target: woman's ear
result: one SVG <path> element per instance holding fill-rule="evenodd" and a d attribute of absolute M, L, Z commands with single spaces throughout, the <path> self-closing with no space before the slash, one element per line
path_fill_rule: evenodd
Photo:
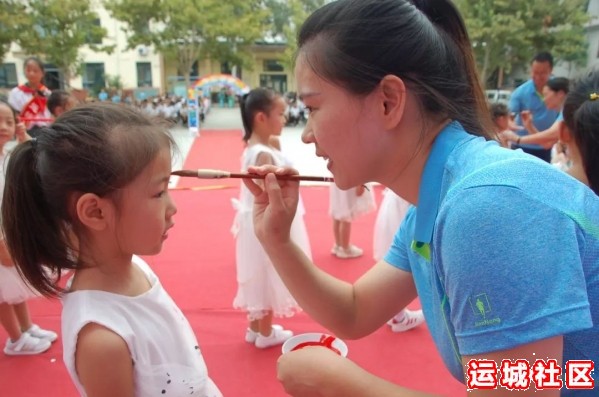
<path fill-rule="evenodd" d="M 564 121 L 560 121 L 559 124 L 558 130 L 559 134 L 559 141 L 563 143 L 564 144 L 569 144 L 572 139 L 572 135 L 569 129 L 565 123 Z"/>
<path fill-rule="evenodd" d="M 402 79 L 393 75 L 387 75 L 380 81 L 380 93 L 381 97 L 384 122 L 385 127 L 389 129 L 395 128 L 400 122 L 403 116 L 406 102 L 406 88 Z"/>
<path fill-rule="evenodd" d="M 107 201 L 92 193 L 85 193 L 78 198 L 76 202 L 76 213 L 80 222 L 87 227 L 93 230 L 100 231 L 106 228 L 107 222 L 107 214 L 108 208 Z"/>

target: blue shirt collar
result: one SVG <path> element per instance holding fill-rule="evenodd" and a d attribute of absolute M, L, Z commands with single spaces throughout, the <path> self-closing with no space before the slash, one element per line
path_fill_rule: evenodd
<path fill-rule="evenodd" d="M 432 240 L 432 236 L 435 222 L 438 212 L 441 199 L 441 191 L 446 163 L 451 153 L 458 143 L 471 136 L 463 128 L 459 122 L 454 121 L 445 126 L 435 139 L 428 158 L 426 162 L 420 183 L 418 201 L 416 211 L 414 241 L 418 243 L 430 244 Z"/>

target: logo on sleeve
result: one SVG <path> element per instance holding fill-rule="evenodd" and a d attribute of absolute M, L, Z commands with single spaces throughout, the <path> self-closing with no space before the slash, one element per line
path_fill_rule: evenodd
<path fill-rule="evenodd" d="M 486 293 L 483 293 L 475 295 L 469 297 L 470 305 L 476 319 L 475 323 L 475 327 L 487 326 L 496 325 L 501 323 L 501 318 L 494 316 L 490 302 L 490 301 Z"/>

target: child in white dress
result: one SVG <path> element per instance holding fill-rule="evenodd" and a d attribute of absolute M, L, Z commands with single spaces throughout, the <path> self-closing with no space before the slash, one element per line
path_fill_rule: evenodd
<path fill-rule="evenodd" d="M 182 313 L 163 288 L 155 274 L 137 255 L 154 255 L 159 253 L 171 227 L 176 208 L 167 190 L 171 171 L 171 153 L 174 143 L 166 128 L 134 108 L 103 102 L 75 108 L 61 115 L 35 139 L 18 145 L 9 159 L 6 177 L 7 187 L 2 208 L 2 220 L 8 246 L 17 264 L 29 283 L 46 296 L 62 296 L 63 360 L 78 391 L 82 396 L 184 396 L 221 397 L 221 393 L 209 377 L 193 331 Z M 55 275 L 66 269 L 75 270 L 64 291 L 40 263 L 44 263 Z"/>
<path fill-rule="evenodd" d="M 7 249 L 4 238 L 0 228 L 0 322 L 9 336 L 3 351 L 7 355 L 29 355 L 41 353 L 49 349 L 51 345 L 57 338 L 57 334 L 53 331 L 45 330 L 32 323 L 29 313 L 27 300 L 40 295 L 27 285 L 18 273 L 13 260 Z M 25 131 L 25 124 L 17 122 L 16 113 L 6 102 L 0 100 L 0 203 L 4 192 L 5 178 L 4 168 L 7 156 L 5 145 L 16 136 L 17 142 L 21 143 L 29 138 Z"/>
<path fill-rule="evenodd" d="M 281 344 L 293 335 L 292 331 L 283 329 L 280 325 L 272 325 L 273 317 L 289 317 L 295 314 L 300 308 L 283 283 L 255 235 L 253 224 L 253 211 L 254 198 L 245 185 L 241 184 L 239 201 L 233 200 L 237 211 L 233 227 L 233 232 L 236 239 L 236 262 L 238 289 L 232 305 L 246 312 L 249 323 L 244 339 L 258 348 L 265 348 Z M 242 171 L 246 171 L 249 166 L 267 164 L 273 164 L 279 166 L 291 166 L 290 162 L 276 146 L 277 140 L 272 138 L 280 135 L 285 123 L 285 101 L 270 89 L 257 88 L 245 95 L 240 102 L 241 114 L 245 132 L 244 136 L 247 146 L 242 157 Z M 303 218 L 303 208 L 300 208 L 293 221 L 291 235 L 293 240 L 310 257 L 311 253 L 309 241 Z"/>
<path fill-rule="evenodd" d="M 373 237 L 373 255 L 376 262 L 383 260 L 387 252 L 391 246 L 395 235 L 408 210 L 410 204 L 402 198 L 386 187 L 383 192 L 383 196 L 375 222 Z M 418 326 L 425 321 L 422 310 L 413 311 L 408 309 L 403 309 L 390 320 L 387 323 L 393 332 L 401 332 L 409 330 Z"/>
<path fill-rule="evenodd" d="M 352 189 L 344 190 L 339 189 L 334 183 L 330 183 L 329 215 L 333 218 L 333 231 L 335 243 L 330 252 L 339 258 L 344 259 L 359 257 L 364 253 L 362 249 L 350 243 L 351 231 L 351 223 L 358 217 L 376 210 L 376 203 L 373 190 L 371 185 L 365 186 L 359 186 Z"/>

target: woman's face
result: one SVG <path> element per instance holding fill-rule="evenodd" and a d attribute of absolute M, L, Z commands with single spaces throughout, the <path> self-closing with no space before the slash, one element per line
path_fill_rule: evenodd
<path fill-rule="evenodd" d="M 377 179 L 377 175 L 380 171 L 380 166 L 384 163 L 381 159 L 381 146 L 385 140 L 379 139 L 383 130 L 375 112 L 375 94 L 370 94 L 364 97 L 358 97 L 318 76 L 307 62 L 304 54 L 300 53 L 297 62 L 295 71 L 300 99 L 304 102 L 309 115 L 302 137 L 303 143 L 314 143 L 316 155 L 327 160 L 327 168 L 333 173 L 337 185 L 343 189 L 348 189 Z"/>
<path fill-rule="evenodd" d="M 551 110 L 561 111 L 562 106 L 565 98 L 565 93 L 562 91 L 555 91 L 547 86 L 543 86 L 543 96 L 546 107 Z"/>

